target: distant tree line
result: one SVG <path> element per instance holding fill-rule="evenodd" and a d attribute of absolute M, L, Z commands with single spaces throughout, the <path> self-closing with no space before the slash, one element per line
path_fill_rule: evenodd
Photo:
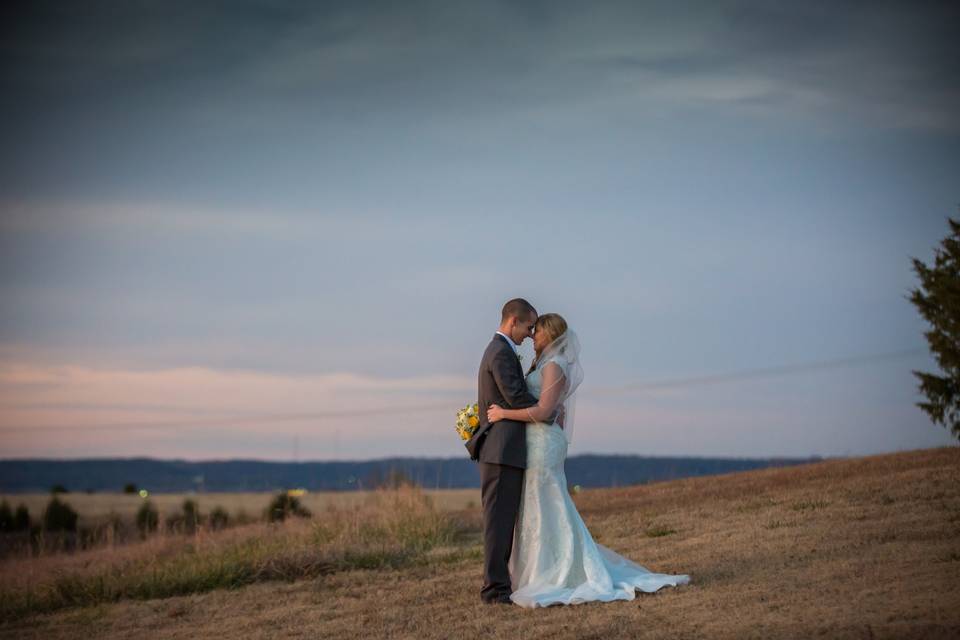
<path fill-rule="evenodd" d="M 220 492 L 272 492 L 287 487 L 300 487 L 312 491 L 342 491 L 365 490 L 410 483 L 429 488 L 455 489 L 480 487 L 479 471 L 476 463 L 464 456 L 456 458 L 397 458 L 363 461 L 322 461 L 295 463 L 242 460 L 189 462 L 151 459 L 48 460 L 5 460 L 0 463 L 0 493 L 30 492 L 57 484 L 62 488 L 84 486 L 97 491 L 122 491 L 131 495 L 148 488 L 151 492 L 178 493 L 197 490 L 196 477 L 203 476 L 205 490 Z M 648 457 L 632 455 L 601 455 L 581 454 L 567 458 L 566 471 L 569 482 L 588 488 L 618 486 L 806 463 L 820 459 L 815 456 L 803 458 L 748 458 Z"/>

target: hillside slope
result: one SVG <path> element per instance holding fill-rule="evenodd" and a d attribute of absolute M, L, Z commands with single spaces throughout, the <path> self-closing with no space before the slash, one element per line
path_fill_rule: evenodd
<path fill-rule="evenodd" d="M 354 570 L 291 583 L 269 582 L 242 588 L 158 600 L 128 601 L 29 617 L 0 627 L 6 637 L 69 638 L 93 632 L 102 640 L 144 636 L 156 638 L 407 637 L 423 639 L 461 637 L 508 638 L 769 638 L 790 637 L 909 638 L 960 637 L 960 448 L 949 447 L 673 481 L 630 488 L 584 491 L 575 500 L 597 540 L 657 572 L 691 574 L 691 584 L 637 597 L 635 601 L 530 610 L 479 605 L 480 565 L 476 543 L 452 559 L 394 570 Z"/>

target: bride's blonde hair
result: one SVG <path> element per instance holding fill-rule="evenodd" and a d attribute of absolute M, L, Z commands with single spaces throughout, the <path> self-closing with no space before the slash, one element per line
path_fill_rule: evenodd
<path fill-rule="evenodd" d="M 545 331 L 549 337 L 548 345 L 567 332 L 568 326 L 564 318 L 556 313 L 548 313 L 541 316 L 539 316 L 535 324 L 535 332 Z M 533 371 L 539 360 L 541 353 L 537 352 L 529 371 Z"/>

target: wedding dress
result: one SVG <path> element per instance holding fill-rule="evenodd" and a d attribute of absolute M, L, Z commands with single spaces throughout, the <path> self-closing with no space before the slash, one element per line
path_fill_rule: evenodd
<path fill-rule="evenodd" d="M 633 600 L 637 589 L 652 593 L 665 586 L 674 586 L 689 583 L 689 576 L 654 573 L 594 541 L 568 493 L 564 469 L 568 441 L 559 424 L 529 423 L 526 428 L 527 463 L 520 509 L 509 564 L 513 592 L 509 598 L 522 607 L 541 607 L 556 604 L 576 604 L 593 601 Z M 532 395 L 539 398 L 542 384 L 541 367 L 527 375 L 527 387 Z M 566 374 L 567 364 L 561 355 L 552 359 Z"/>

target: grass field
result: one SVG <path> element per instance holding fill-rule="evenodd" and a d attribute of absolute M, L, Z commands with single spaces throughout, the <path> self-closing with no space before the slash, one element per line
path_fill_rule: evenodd
<path fill-rule="evenodd" d="M 94 633 L 100 640 L 119 638 L 463 638 L 783 638 L 960 638 L 960 448 L 949 447 L 621 488 L 583 491 L 574 499 L 597 540 L 656 572 L 690 574 L 691 584 L 637 597 L 635 601 L 528 610 L 513 606 L 490 607 L 479 604 L 480 556 L 477 507 L 442 510 L 416 491 L 374 493 L 357 504 L 319 509 L 313 519 L 273 525 L 259 524 L 189 537 L 159 536 L 142 544 L 41 558 L 11 560 L 0 565 L 3 611 L 0 635 L 13 638 L 73 638 Z"/>
<path fill-rule="evenodd" d="M 154 493 L 149 495 L 149 499 L 164 516 L 180 511 L 183 503 L 188 498 L 196 502 L 201 513 L 208 513 L 218 505 L 234 517 L 243 514 L 253 518 L 259 518 L 276 493 L 266 492 L 251 492 L 247 493 Z M 59 498 L 79 513 L 79 526 L 92 526 L 105 520 L 112 514 L 131 520 L 143 501 L 138 495 L 119 493 L 72 493 L 60 494 Z M 345 508 L 362 503 L 371 492 L 367 491 L 348 492 L 309 492 L 298 498 L 300 502 L 312 512 L 319 513 L 332 507 Z M 427 489 L 423 492 L 432 498 L 437 507 L 443 510 L 457 510 L 480 504 L 480 489 L 436 490 Z M 34 520 L 39 520 L 50 497 L 50 493 L 28 493 L 24 494 L 0 494 L 0 500 L 5 500 L 13 507 L 21 503 L 25 504 Z"/>

